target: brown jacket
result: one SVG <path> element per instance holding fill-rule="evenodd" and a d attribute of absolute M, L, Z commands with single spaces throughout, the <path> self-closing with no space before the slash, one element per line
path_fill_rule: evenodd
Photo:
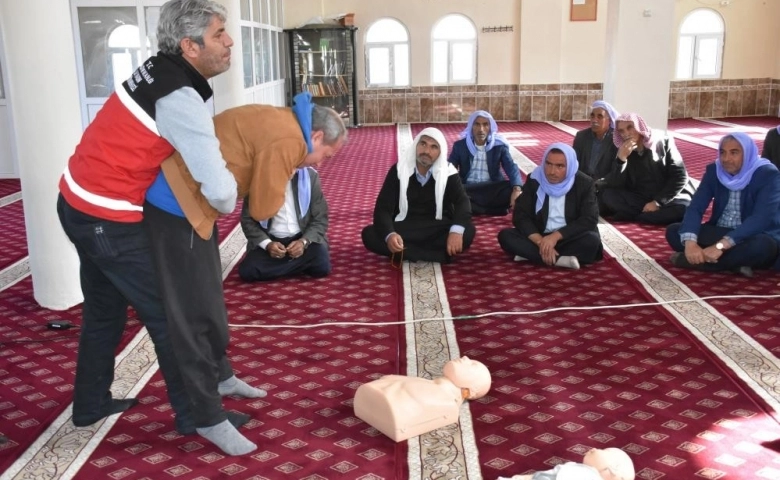
<path fill-rule="evenodd" d="M 284 202 L 286 185 L 296 170 L 303 162 L 307 154 L 307 147 L 300 126 L 290 108 L 251 104 L 226 110 L 214 117 L 215 133 L 220 142 L 220 149 L 228 168 L 235 177 L 238 187 L 238 199 L 248 195 L 250 216 L 258 221 L 270 218 L 275 215 Z M 194 180 L 179 153 L 175 152 L 162 163 L 162 169 L 171 189 L 188 220 L 201 238 L 209 239 L 213 231 L 214 222 L 219 215 L 200 192 L 200 183 Z"/>

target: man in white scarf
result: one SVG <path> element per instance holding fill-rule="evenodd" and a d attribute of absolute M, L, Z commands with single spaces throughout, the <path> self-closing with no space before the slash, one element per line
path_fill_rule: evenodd
<path fill-rule="evenodd" d="M 470 203 L 456 170 L 447 161 L 447 144 L 444 136 L 437 128 L 425 128 L 414 140 L 413 147 L 403 154 L 396 165 L 391 166 L 377 198 L 374 211 L 374 223 L 364 228 L 362 235 L 363 242 L 367 249 L 378 254 L 412 261 L 451 262 L 452 257 L 468 249 L 475 237 L 475 229 L 471 221 Z"/>

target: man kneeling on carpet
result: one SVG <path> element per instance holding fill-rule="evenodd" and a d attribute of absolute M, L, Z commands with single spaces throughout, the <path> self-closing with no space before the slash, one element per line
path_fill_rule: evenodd
<path fill-rule="evenodd" d="M 557 466 L 551 470 L 543 471 L 530 475 L 516 475 L 508 478 L 500 476 L 498 480 L 553 480 L 560 479 L 593 480 L 635 480 L 635 470 L 632 460 L 623 450 L 616 448 L 597 449 L 593 448 L 584 455 L 582 463 L 568 462 Z"/>
<path fill-rule="evenodd" d="M 423 378 L 398 375 L 386 375 L 378 379 L 362 385 L 357 389 L 353 403 L 356 416 L 397 442 L 432 431 L 438 428 L 458 422 L 461 405 L 465 399 L 475 399 L 483 397 L 490 390 L 491 376 L 486 366 L 480 362 L 464 357 L 446 362 L 443 369 L 443 376 L 432 380 Z"/>
<path fill-rule="evenodd" d="M 247 254 L 238 266 L 239 275 L 243 281 L 266 281 L 301 274 L 306 274 L 316 278 L 327 276 L 330 272 L 331 266 L 326 233 L 328 226 L 328 206 L 322 192 L 319 176 L 316 170 L 308 168 L 299 168 L 287 184 L 284 203 L 274 217 L 268 220 L 256 221 L 249 213 L 249 199 L 244 201 L 241 220 L 242 229 L 247 239 Z"/>
<path fill-rule="evenodd" d="M 708 165 L 701 183 L 685 213 L 682 223 L 677 223 L 667 226 L 666 239 L 675 252 L 671 257 L 671 263 L 677 267 L 711 271 L 734 271 L 752 277 L 754 268 L 780 267 L 780 262 L 775 263 L 780 239 L 780 172 L 771 162 L 758 156 L 757 146 L 746 133 L 732 133 L 722 138 L 719 145 L 719 156 L 715 163 Z M 707 222 L 702 223 L 703 216 L 712 202 L 712 214 Z"/>
<path fill-rule="evenodd" d="M 448 263 L 456 256 L 469 248 L 475 236 L 476 231 L 471 219 L 470 203 L 457 172 L 447 160 L 447 144 L 443 134 L 437 128 L 425 128 L 415 139 L 412 148 L 390 168 L 376 201 L 373 218 L 375 222 L 362 230 L 362 240 L 367 249 L 378 254 L 403 260 Z"/>
<path fill-rule="evenodd" d="M 513 216 L 514 228 L 505 229 L 499 232 L 498 240 L 503 250 L 515 256 L 515 261 L 529 261 L 536 264 L 576 269 L 602 259 L 603 248 L 598 229 L 598 209 L 594 181 L 587 175 L 578 170 L 578 160 L 572 147 L 562 143 L 554 143 L 548 147 L 543 156 L 543 163 L 532 172 L 516 205 Z"/>

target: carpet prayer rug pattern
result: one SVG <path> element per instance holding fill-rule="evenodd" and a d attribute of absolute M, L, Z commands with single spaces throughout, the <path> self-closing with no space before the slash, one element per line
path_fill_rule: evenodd
<path fill-rule="evenodd" d="M 3 227 L 0 236 L 0 271 L 17 262 L 27 256 L 27 238 L 25 226 L 23 203 L 21 200 L 16 202 L 0 207 L 0 215 Z"/>

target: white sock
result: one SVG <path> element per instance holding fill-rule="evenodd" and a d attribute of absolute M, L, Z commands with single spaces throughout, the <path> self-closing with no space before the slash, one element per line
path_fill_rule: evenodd
<path fill-rule="evenodd" d="M 268 394 L 265 390 L 256 388 L 249 385 L 245 382 L 239 379 L 235 375 L 224 381 L 218 383 L 218 391 L 221 396 L 234 395 L 250 398 L 262 398 Z"/>
<path fill-rule="evenodd" d="M 245 437 L 227 420 L 211 427 L 199 428 L 195 429 L 199 435 L 209 440 L 226 453 L 234 456 L 247 454 L 255 450 L 257 446 Z"/>
<path fill-rule="evenodd" d="M 517 255 L 515 256 L 514 257 L 514 261 L 517 262 L 527 261 L 527 258 Z"/>
<path fill-rule="evenodd" d="M 560 256 L 556 262 L 555 265 L 559 267 L 574 269 L 579 269 L 580 267 L 578 260 L 575 256 Z"/>

